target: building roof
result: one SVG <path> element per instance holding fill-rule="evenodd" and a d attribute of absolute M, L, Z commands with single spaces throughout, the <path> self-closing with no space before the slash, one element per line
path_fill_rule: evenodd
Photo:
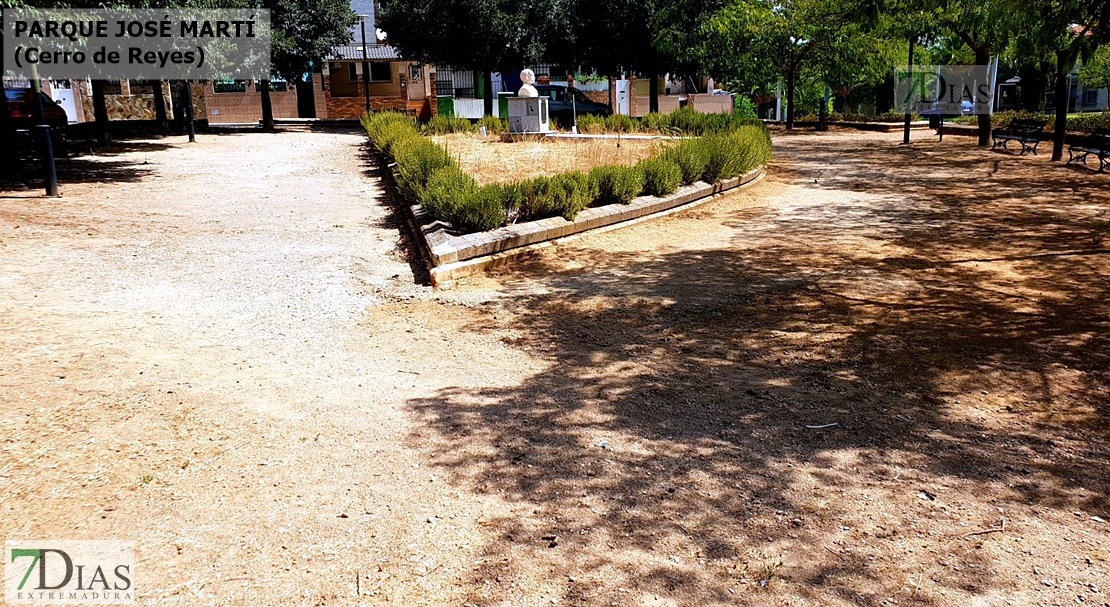
<path fill-rule="evenodd" d="M 388 45 L 376 44 L 366 44 L 366 55 L 369 60 L 388 61 L 402 60 L 400 56 L 394 47 Z M 348 60 L 363 60 L 362 44 L 353 44 L 333 47 L 331 50 L 331 59 Z"/>

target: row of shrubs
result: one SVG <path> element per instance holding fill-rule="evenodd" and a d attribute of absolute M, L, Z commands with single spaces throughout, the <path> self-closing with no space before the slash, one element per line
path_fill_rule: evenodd
<path fill-rule="evenodd" d="M 577 125 L 580 132 L 592 134 L 611 133 L 643 133 L 650 134 L 703 136 L 709 134 L 730 132 L 745 126 L 762 123 L 756 118 L 733 114 L 705 114 L 688 107 L 684 107 L 667 114 L 652 113 L 640 118 L 619 115 L 599 116 L 585 114 L 577 116 Z"/>
<path fill-rule="evenodd" d="M 627 204 L 640 195 L 665 196 L 673 193 L 682 185 L 701 180 L 713 182 L 738 176 L 767 163 L 771 155 L 771 140 L 762 124 L 749 124 L 730 131 L 683 141 L 656 157 L 643 160 L 634 166 L 597 166 L 586 173 L 576 171 L 548 177 L 544 176 L 509 184 L 479 185 L 474 178 L 462 171 L 446 151 L 421 135 L 414 120 L 400 114 L 384 112 L 363 116 L 362 123 L 373 146 L 396 163 L 395 176 L 401 195 L 408 201 L 419 203 L 432 218 L 445 221 L 465 231 L 484 231 L 500 227 L 511 221 L 522 221 L 558 216 L 571 220 L 583 209 L 593 204 Z"/>
<path fill-rule="evenodd" d="M 484 126 L 489 134 L 499 134 L 508 130 L 508 121 L 495 116 L 484 116 L 475 123 L 466 118 L 455 116 L 449 116 L 438 114 L 421 126 L 421 131 L 427 134 L 439 135 L 463 132 L 477 132 Z"/>
<path fill-rule="evenodd" d="M 825 122 L 858 122 L 862 123 L 879 122 L 903 122 L 905 115 L 894 111 L 889 111 L 881 114 L 850 113 L 830 112 L 826 115 Z M 815 123 L 820 121 L 820 117 L 815 114 L 807 114 L 795 118 L 795 122 L 806 123 Z M 911 120 L 921 120 L 921 116 L 915 114 L 911 114 Z"/>
<path fill-rule="evenodd" d="M 1105 129 L 1110 128 L 1110 109 L 1105 111 L 1070 115 L 1067 117 L 1066 132 L 1091 133 L 1101 128 Z M 1012 121 L 1020 119 L 1034 119 L 1046 122 L 1045 130 L 1050 132 L 1055 130 L 1055 115 L 1025 111 L 1007 110 L 993 113 L 991 117 L 992 128 L 1001 128 L 1009 125 Z M 970 124 L 977 124 L 977 116 L 963 116 L 955 119 L 955 122 Z"/>

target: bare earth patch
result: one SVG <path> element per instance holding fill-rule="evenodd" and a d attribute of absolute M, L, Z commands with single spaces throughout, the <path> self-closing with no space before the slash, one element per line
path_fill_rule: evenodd
<path fill-rule="evenodd" d="M 18 191 L 0 194 L 0 490 L 0 531 L 7 538 L 128 539 L 138 542 L 140 603 L 185 605 L 1078 605 L 1110 605 L 1110 480 L 1105 470 L 1110 451 L 1110 189 L 1106 176 L 974 147 L 962 137 L 897 146 L 901 134 L 776 133 L 776 155 L 765 183 L 677 216 L 552 247 L 515 270 L 435 293 L 417 284 L 373 168 L 363 166 L 358 134 L 295 133 L 207 136 L 195 147 L 170 138 L 95 159 L 113 172 L 113 183 L 68 184 L 57 201 Z"/>
<path fill-rule="evenodd" d="M 502 142 L 496 135 L 484 138 L 474 132 L 432 137 L 434 141 L 447 149 L 465 172 L 474 176 L 481 184 L 504 183 L 540 176 L 575 171 L 587 171 L 596 166 L 616 164 L 631 165 L 642 159 L 656 155 L 664 146 L 673 145 L 674 140 L 660 139 L 582 139 L 545 139 L 536 141 Z"/>

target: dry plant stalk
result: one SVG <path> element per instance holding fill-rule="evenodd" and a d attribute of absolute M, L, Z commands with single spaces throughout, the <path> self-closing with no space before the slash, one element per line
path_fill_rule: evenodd
<path fill-rule="evenodd" d="M 666 146 L 675 144 L 669 140 L 621 140 L 619 158 L 616 139 L 591 139 L 577 140 L 559 139 L 507 143 L 493 137 L 483 139 L 478 134 L 465 133 L 446 136 L 443 142 L 464 172 L 471 174 L 480 184 L 505 183 L 545 175 L 549 176 L 570 171 L 587 171 L 596 166 L 613 164 L 630 165 L 659 153 Z"/>

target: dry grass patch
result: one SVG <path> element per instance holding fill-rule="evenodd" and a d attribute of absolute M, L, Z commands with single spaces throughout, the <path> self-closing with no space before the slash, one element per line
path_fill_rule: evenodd
<path fill-rule="evenodd" d="M 656 155 L 665 146 L 674 145 L 675 141 L 663 140 L 621 139 L 619 146 L 615 139 L 563 140 L 549 140 L 506 143 L 495 137 L 484 138 L 471 132 L 431 137 L 435 142 L 444 147 L 466 173 L 475 177 L 480 184 L 502 183 L 578 170 L 584 172 L 596 166 L 617 164 L 632 165 L 642 159 Z"/>

